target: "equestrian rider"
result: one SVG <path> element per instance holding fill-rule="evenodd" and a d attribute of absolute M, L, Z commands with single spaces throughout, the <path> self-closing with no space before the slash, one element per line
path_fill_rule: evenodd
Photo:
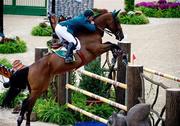
<path fill-rule="evenodd" d="M 96 28 L 93 20 L 93 16 L 94 14 L 92 10 L 88 9 L 89 10 L 85 10 L 84 13 L 71 19 L 64 21 L 58 23 L 55 28 L 55 31 L 57 35 L 60 40 L 60 43 L 64 38 L 68 43 L 66 56 L 65 54 L 65 63 L 69 63 L 73 62 L 73 51 L 76 47 L 77 43 L 75 37 L 78 32 L 80 32 L 79 28 L 80 29 L 84 29 L 84 28 L 90 32 L 95 32 Z"/>

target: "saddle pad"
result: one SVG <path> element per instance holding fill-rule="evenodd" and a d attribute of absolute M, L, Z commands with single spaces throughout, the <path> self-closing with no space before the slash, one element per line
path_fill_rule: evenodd
<path fill-rule="evenodd" d="M 65 47 L 61 47 L 63 48 L 53 49 L 52 48 L 52 52 L 53 52 L 60 57 L 65 58 L 66 53 L 67 51 Z"/>

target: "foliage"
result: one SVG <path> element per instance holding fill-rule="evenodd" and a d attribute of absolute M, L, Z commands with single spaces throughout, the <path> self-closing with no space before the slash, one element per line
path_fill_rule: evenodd
<path fill-rule="evenodd" d="M 8 53 L 22 53 L 27 51 L 27 47 L 25 42 L 23 40 L 17 39 L 18 40 L 14 40 L 7 42 L 6 42 L 2 44 L 0 44 L 0 53 L 5 53 L 3 54 Z"/>
<path fill-rule="evenodd" d="M 5 98 L 6 92 L 5 90 L 4 92 L 0 93 L 0 104 L 1 106 L 4 98 Z"/>
<path fill-rule="evenodd" d="M 11 108 L 15 107 L 15 106 L 20 104 L 27 96 L 26 94 L 22 93 L 20 93 L 14 100 L 10 106 Z M 0 105 L 1 105 L 3 100 L 5 97 L 8 90 L 5 91 L 1 93 L 0 94 Z"/>
<path fill-rule="evenodd" d="M 37 26 L 33 27 L 32 31 L 31 32 L 32 35 L 37 36 L 51 36 L 52 30 L 52 28 L 44 23 L 41 23 Z"/>
<path fill-rule="evenodd" d="M 37 113 L 37 116 L 40 121 L 55 123 L 61 125 L 73 124 L 78 121 L 90 121 L 94 120 L 78 112 L 72 111 L 65 106 L 67 105 L 63 105 L 59 106 L 53 99 L 38 99 L 34 107 L 33 111 Z M 87 97 L 81 93 L 73 92 L 72 95 L 72 104 L 81 108 L 82 109 L 87 111 L 104 118 L 106 119 L 110 116 L 111 116 L 113 111 L 116 111 L 117 113 L 117 109 L 111 106 L 104 103 L 103 104 L 99 104 L 87 105 L 86 102 Z M 26 97 L 26 95 L 22 94 L 20 94 L 15 100 L 15 101 L 12 107 L 14 107 L 20 101 Z M 5 91 L 4 93 L 0 93 L 0 105 L 2 102 L 2 100 L 5 96 Z"/>
<path fill-rule="evenodd" d="M 118 18 L 119 18 L 120 22 L 123 24 L 145 24 L 149 23 L 149 21 L 147 17 L 143 14 L 141 13 L 143 12 L 137 11 L 133 12 L 135 11 L 129 11 L 128 13 L 126 12 L 121 13 Z"/>
<path fill-rule="evenodd" d="M 54 100 L 50 99 L 49 100 L 45 99 L 38 99 L 33 110 L 34 111 L 36 112 L 39 120 L 46 122 L 50 122 L 55 123 L 61 125 L 73 124 L 78 121 L 87 121 L 94 120 L 78 112 L 73 111 L 69 109 L 65 106 L 59 106 Z M 92 113 L 96 115 L 100 116 L 104 118 L 108 118 L 112 113 L 114 111 L 118 112 L 116 111 L 118 110 L 104 103 L 102 104 L 87 105 L 86 101 L 87 97 L 86 96 L 82 94 L 77 92 L 73 92 L 72 95 L 72 104 L 84 110 Z"/>
<path fill-rule="evenodd" d="M 154 17 L 161 18 L 159 17 L 168 18 L 179 18 L 180 16 L 180 7 L 176 8 L 171 8 L 162 10 L 151 8 L 141 7 L 139 7 L 135 9 L 142 11 L 146 16 L 150 17 Z"/>
<path fill-rule="evenodd" d="M 136 4 L 137 10 L 141 10 L 146 16 L 153 17 L 159 17 L 157 18 L 161 17 L 170 18 L 180 17 L 180 3 L 178 2 L 168 2 L 165 0 L 160 0 L 156 2 L 155 1 L 153 2 L 141 2 Z"/>
<path fill-rule="evenodd" d="M 134 11 L 134 6 L 135 0 L 125 0 L 125 11 L 129 12 L 130 11 Z"/>
<path fill-rule="evenodd" d="M 9 61 L 5 58 L 1 59 L 0 60 L 0 64 L 2 64 L 9 68 L 12 68 L 12 64 L 9 62 L 11 61 Z"/>
<path fill-rule="evenodd" d="M 37 113 L 38 119 L 45 122 L 50 122 L 55 123 L 60 125 L 73 124 L 75 123 L 75 118 L 74 118 L 72 113 L 65 107 L 67 106 L 59 106 L 54 100 L 50 99 L 49 100 L 43 99 L 39 99 L 36 103 L 35 108 L 34 106 L 34 111 L 38 112 Z"/>
<path fill-rule="evenodd" d="M 157 1 L 149 2 L 141 2 L 136 4 L 136 7 L 144 7 L 156 9 L 161 10 L 176 8 L 180 7 L 180 3 L 178 2 L 168 2 L 165 0 L 158 0 L 160 1 L 155 2 Z"/>
<path fill-rule="evenodd" d="M 105 90 L 107 86 L 105 83 L 106 82 L 99 81 L 101 80 L 95 79 L 93 78 L 82 74 L 81 77 L 80 83 L 79 87 L 83 89 L 99 95 L 102 96 L 107 96 L 106 92 L 105 91 Z M 99 75 L 104 76 L 103 71 L 103 69 L 101 69 L 100 58 L 98 57 L 97 59 L 88 64 L 84 67 L 85 69 L 86 70 L 90 72 L 92 72 Z"/>
<path fill-rule="evenodd" d="M 73 92 L 72 99 L 72 104 L 73 104 L 84 110 L 99 116 L 106 119 L 110 116 L 111 116 L 113 111 L 116 111 L 117 113 L 117 109 L 105 103 L 99 104 L 97 104 L 87 105 L 86 101 L 87 97 L 84 95 L 80 93 L 75 92 L 74 94 Z M 76 120 L 81 121 L 89 121 L 94 120 L 84 115 L 79 113 L 80 112 L 75 112 L 74 115 L 76 119 Z"/>

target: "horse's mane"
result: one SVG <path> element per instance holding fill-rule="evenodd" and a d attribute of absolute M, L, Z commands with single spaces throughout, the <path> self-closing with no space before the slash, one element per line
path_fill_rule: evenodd
<path fill-rule="evenodd" d="M 103 9 L 93 8 L 92 10 L 96 13 L 103 14 L 108 13 L 108 10 L 107 9 Z"/>

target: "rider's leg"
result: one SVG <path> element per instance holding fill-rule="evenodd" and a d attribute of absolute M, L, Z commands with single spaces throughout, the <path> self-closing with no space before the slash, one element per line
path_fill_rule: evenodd
<path fill-rule="evenodd" d="M 76 41 L 73 35 L 67 31 L 67 28 L 58 24 L 59 25 L 57 25 L 55 30 L 57 35 L 58 35 L 59 38 L 63 38 L 69 42 L 67 49 L 67 52 L 65 58 L 65 63 L 68 63 L 73 62 L 73 50 L 75 49 Z"/>
<path fill-rule="evenodd" d="M 74 43 L 70 42 L 68 45 L 66 54 L 65 59 L 65 63 L 69 63 L 73 62 L 73 51 L 75 47 Z"/>

